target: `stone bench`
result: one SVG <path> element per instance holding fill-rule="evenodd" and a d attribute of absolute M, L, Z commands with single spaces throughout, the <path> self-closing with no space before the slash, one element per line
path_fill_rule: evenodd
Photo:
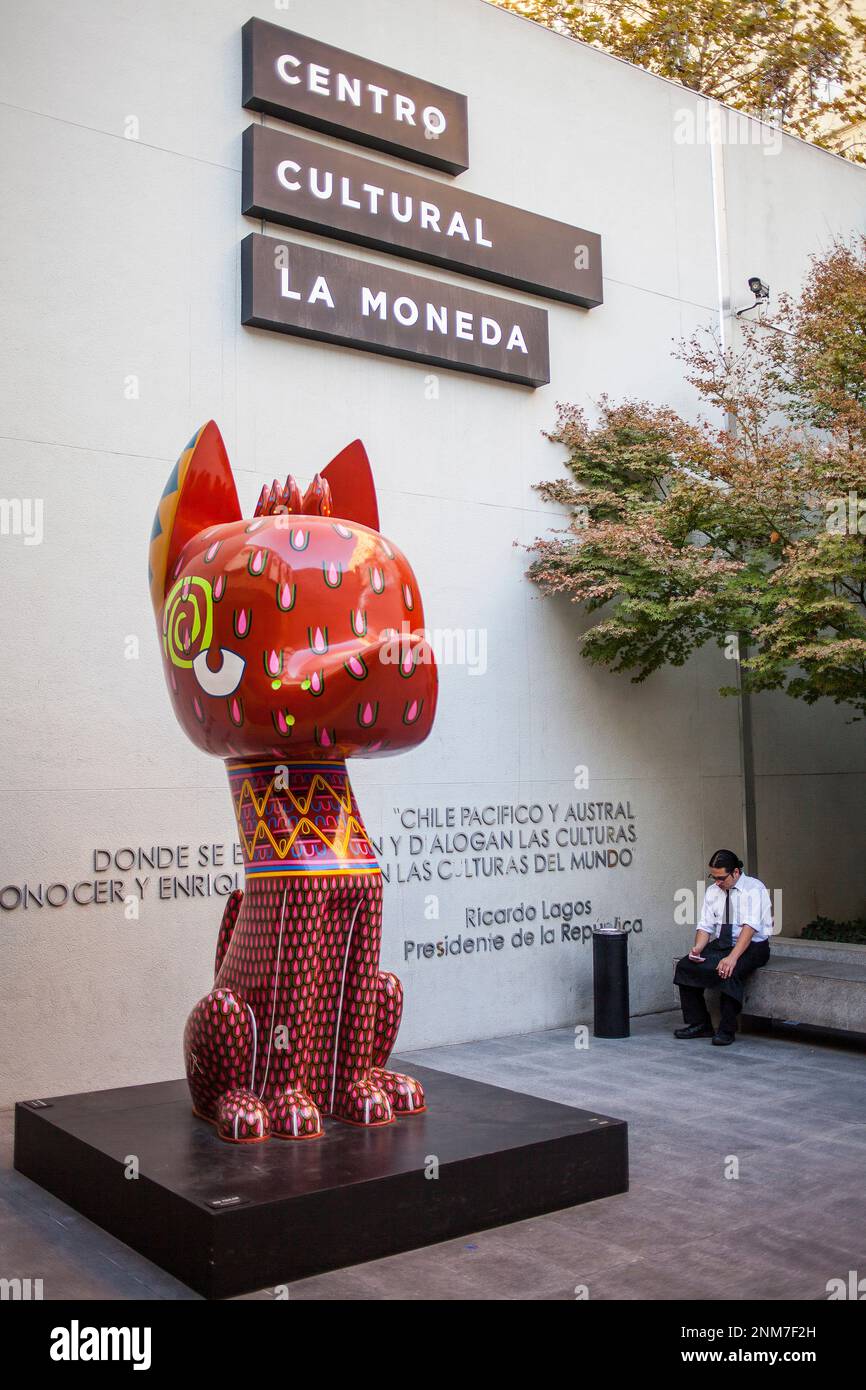
<path fill-rule="evenodd" d="M 770 960 L 746 981 L 743 1014 L 752 1017 L 866 1034 L 866 946 L 775 936 L 770 941 Z M 711 1004 L 717 992 L 710 990 L 707 998 Z M 679 991 L 674 987 L 675 1001 L 679 1005 Z"/>

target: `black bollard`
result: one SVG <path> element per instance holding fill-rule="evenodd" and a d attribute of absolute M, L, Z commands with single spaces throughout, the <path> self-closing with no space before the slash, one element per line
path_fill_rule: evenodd
<path fill-rule="evenodd" d="M 628 965 L 628 932 L 613 927 L 593 928 L 594 1025 L 594 1036 L 602 1038 L 624 1038 L 630 1036 Z"/>

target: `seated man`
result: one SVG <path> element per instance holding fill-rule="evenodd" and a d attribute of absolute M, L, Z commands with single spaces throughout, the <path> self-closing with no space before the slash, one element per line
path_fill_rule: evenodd
<path fill-rule="evenodd" d="M 745 979 L 769 959 L 769 938 L 773 929 L 770 896 L 763 882 L 742 873 L 742 862 L 731 850 L 718 850 L 709 861 L 711 884 L 707 887 L 693 949 L 677 963 L 674 979 L 679 988 L 685 1026 L 675 1030 L 674 1036 L 683 1040 L 712 1035 L 713 1045 L 728 1045 L 734 1042 L 738 1016 L 742 1008 Z M 719 1029 L 715 1034 L 703 994 L 707 987 L 721 989 Z"/>

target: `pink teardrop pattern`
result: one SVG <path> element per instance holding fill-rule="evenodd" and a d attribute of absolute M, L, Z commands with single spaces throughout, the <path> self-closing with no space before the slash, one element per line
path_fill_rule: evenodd
<path fill-rule="evenodd" d="M 367 665 L 363 658 L 355 653 L 344 662 L 344 666 L 350 676 L 357 680 L 364 680 L 369 674 Z"/>
<path fill-rule="evenodd" d="M 423 708 L 424 701 L 414 699 L 407 702 L 404 708 L 403 719 L 403 724 L 410 725 L 415 723 L 420 716 Z"/>
<path fill-rule="evenodd" d="M 407 641 L 401 648 L 399 667 L 399 675 L 405 679 L 410 678 L 415 669 L 417 653 L 417 648 Z"/>
<path fill-rule="evenodd" d="M 272 721 L 277 732 L 281 737 L 286 738 L 291 737 L 295 719 L 287 709 L 281 708 L 272 712 Z"/>
<path fill-rule="evenodd" d="M 368 701 L 363 706 L 359 703 L 357 707 L 357 720 L 360 727 L 367 728 L 374 726 L 378 718 L 379 710 L 379 701 L 372 703 Z"/>
<path fill-rule="evenodd" d="M 283 582 L 276 586 L 276 603 L 280 611 L 285 612 L 289 612 L 294 608 L 296 599 L 297 587 L 294 583 Z"/>

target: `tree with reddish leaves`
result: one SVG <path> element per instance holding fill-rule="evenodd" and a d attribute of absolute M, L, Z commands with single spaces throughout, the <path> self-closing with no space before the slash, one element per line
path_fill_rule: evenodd
<path fill-rule="evenodd" d="M 705 408 L 695 422 L 669 408 L 602 397 L 593 421 L 577 406 L 559 404 L 556 427 L 546 436 L 566 449 L 567 478 L 539 484 L 540 494 L 569 510 L 569 527 L 535 543 L 529 575 L 546 594 L 564 593 L 597 618 L 579 638 L 584 657 L 641 681 L 663 665 L 682 665 L 692 652 L 711 640 L 734 656 L 743 637 L 748 647 L 740 668 L 743 689 L 777 689 L 812 703 L 826 696 L 861 718 L 866 714 L 866 237 L 860 237 L 815 260 L 799 298 L 782 297 L 777 318 L 743 325 L 743 342 L 736 352 L 721 350 L 713 334 L 697 335 L 676 352 Z"/>

